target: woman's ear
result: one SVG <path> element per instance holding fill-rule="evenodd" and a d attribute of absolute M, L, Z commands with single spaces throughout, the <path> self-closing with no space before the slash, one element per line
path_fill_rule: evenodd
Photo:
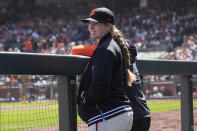
<path fill-rule="evenodd" d="M 106 23 L 107 31 L 110 32 L 112 28 L 113 25 L 109 23 Z"/>

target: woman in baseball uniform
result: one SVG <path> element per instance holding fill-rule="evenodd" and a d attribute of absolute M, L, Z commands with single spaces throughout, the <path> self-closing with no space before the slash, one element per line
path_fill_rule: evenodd
<path fill-rule="evenodd" d="M 130 101 L 126 95 L 126 87 L 131 85 L 135 80 L 135 75 L 131 71 L 129 67 L 131 66 L 130 59 L 129 51 L 126 45 L 126 41 L 124 40 L 123 36 L 120 32 L 115 25 L 115 20 L 114 13 L 110 10 L 104 7 L 100 8 L 97 8 L 92 11 L 89 18 L 81 20 L 84 22 L 88 23 L 88 29 L 92 40 L 98 40 L 97 46 L 82 76 L 79 88 L 78 97 L 78 111 L 79 115 L 88 125 L 88 131 L 130 131 L 132 126 L 133 120 L 133 111 L 130 105 Z"/>

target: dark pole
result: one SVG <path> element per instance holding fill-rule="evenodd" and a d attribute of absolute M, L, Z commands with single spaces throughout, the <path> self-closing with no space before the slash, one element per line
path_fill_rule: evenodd
<path fill-rule="evenodd" d="M 73 85 L 72 85 L 71 81 L 73 77 L 69 76 L 59 76 L 58 79 L 58 96 L 59 114 L 59 131 L 77 131 L 77 122 L 76 105 L 76 87 Z"/>
<path fill-rule="evenodd" d="M 192 87 L 192 83 L 191 79 L 192 77 L 191 75 L 187 76 L 186 75 L 182 75 L 181 78 L 181 119 L 182 131 L 194 131 L 194 127 L 193 112 L 193 102 Z"/>

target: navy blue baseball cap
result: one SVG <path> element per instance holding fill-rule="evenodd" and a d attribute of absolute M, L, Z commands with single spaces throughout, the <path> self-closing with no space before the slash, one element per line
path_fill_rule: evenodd
<path fill-rule="evenodd" d="M 107 8 L 103 7 L 99 8 L 97 8 L 91 11 L 90 16 L 89 18 L 83 19 L 81 19 L 83 20 L 81 21 L 86 23 L 90 21 L 97 22 L 105 23 L 109 23 L 113 25 L 115 24 L 115 16 L 113 12 Z"/>

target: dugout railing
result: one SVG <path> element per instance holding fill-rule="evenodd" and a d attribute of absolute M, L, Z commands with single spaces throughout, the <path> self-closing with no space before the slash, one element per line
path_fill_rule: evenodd
<path fill-rule="evenodd" d="M 11 53 L 1 52 L 0 55 L 1 64 L 0 65 L 0 75 L 9 75 L 7 74 L 24 75 L 24 74 L 31 75 L 35 74 L 38 75 L 58 75 L 58 89 L 59 121 L 59 131 L 77 131 L 77 124 L 76 101 L 76 88 L 74 85 L 75 76 L 83 73 L 83 70 L 89 59 L 89 57 L 82 56 L 66 55 L 39 54 L 29 53 Z M 143 60 L 141 59 L 136 62 L 138 67 L 140 75 L 181 75 L 181 127 L 182 131 L 194 131 L 193 105 L 192 84 L 191 77 L 197 74 L 197 62 L 193 61 L 185 61 L 163 60 Z"/>

